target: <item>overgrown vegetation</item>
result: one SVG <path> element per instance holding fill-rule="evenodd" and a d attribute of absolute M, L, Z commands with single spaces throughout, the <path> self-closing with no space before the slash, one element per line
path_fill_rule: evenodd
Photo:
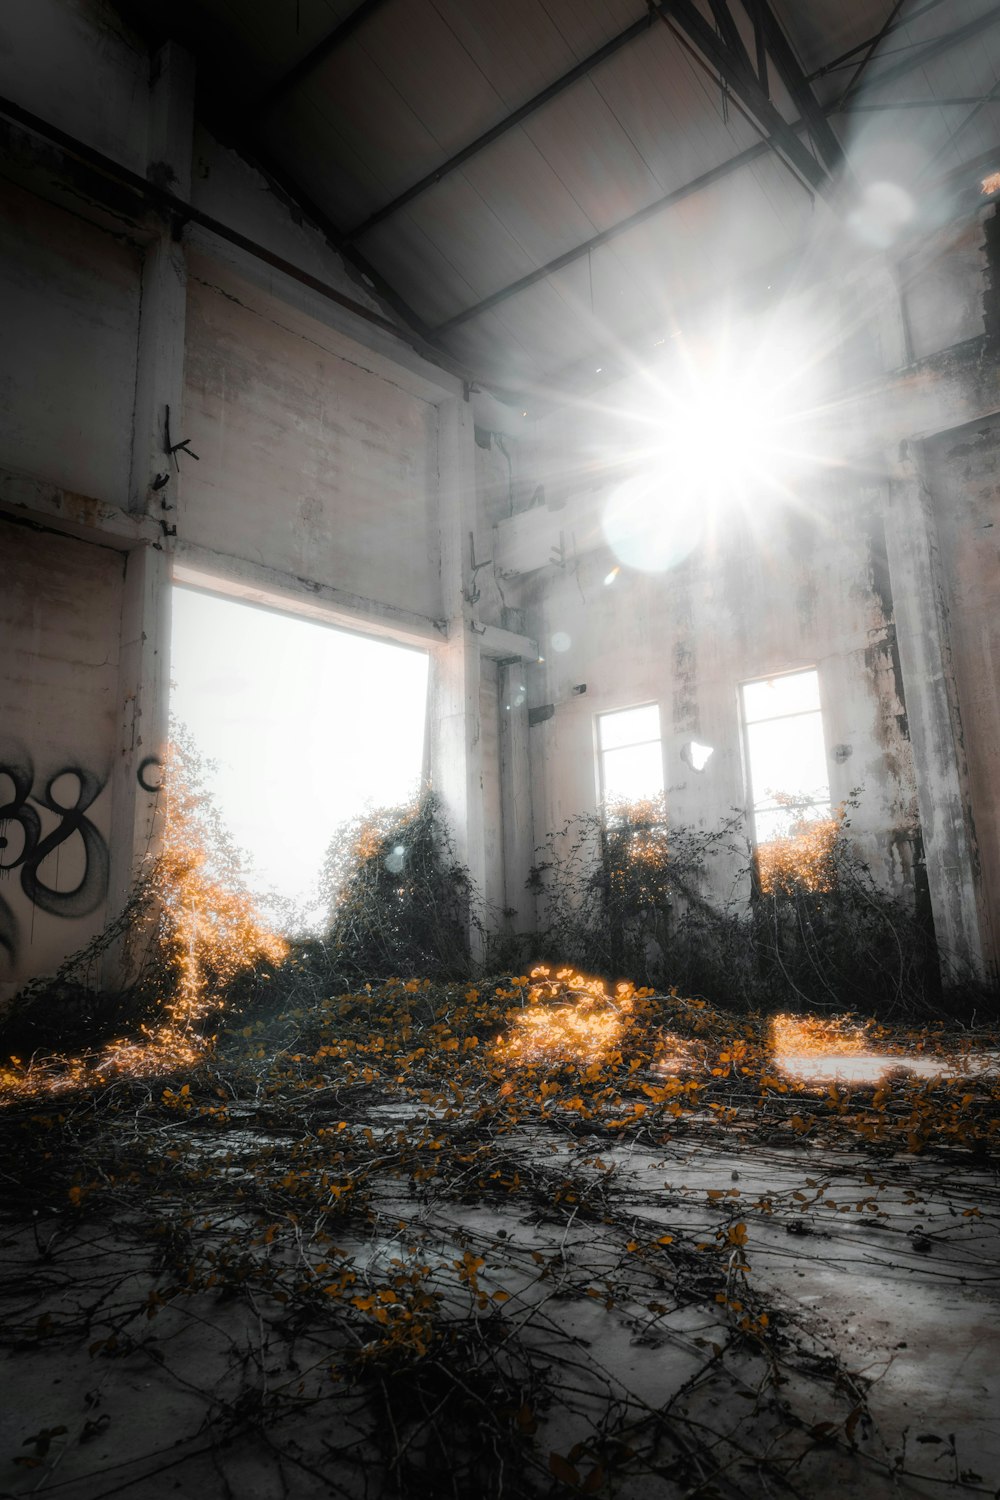
<path fill-rule="evenodd" d="M 429 978 L 458 978 L 470 973 L 470 928 L 484 925 L 480 905 L 468 871 L 458 859 L 436 795 L 429 790 L 408 807 L 368 810 L 339 828 L 330 844 L 321 878 L 321 895 L 328 911 L 328 928 L 322 944 L 337 978 L 348 985 L 362 979 L 399 973 L 416 973 Z"/>
<path fill-rule="evenodd" d="M 123 1032 L 75 1055 L 16 1057 L 0 1068 L 0 1151 L 4 1164 L 3 1239 L 10 1258 L 0 1290 L 0 1347 L 31 1371 L 57 1358 L 65 1388 L 89 1392 L 84 1417 L 26 1419 L 14 1462 L 32 1488 L 49 1484 L 55 1465 L 87 1495 L 142 1494 L 167 1465 L 224 1494 L 240 1492 L 246 1465 L 296 1496 L 469 1497 L 802 1495 L 840 1464 L 844 1492 L 889 1491 L 921 1466 L 878 1434 L 871 1375 L 851 1367 L 755 1272 L 757 1246 L 845 1210 L 832 1196 L 839 1152 L 871 1163 L 847 1208 L 875 1227 L 893 1228 L 892 1195 L 915 1202 L 898 1155 L 989 1164 L 1000 1134 L 994 1036 L 862 1027 L 849 1020 L 784 1021 L 778 1034 L 748 986 L 738 1015 L 670 988 L 606 982 L 564 966 L 471 981 L 466 911 L 473 895 L 431 799 L 409 812 L 360 819 L 336 841 L 326 868 L 332 927 L 324 940 L 289 946 L 265 931 L 241 884 L 238 854 L 216 832 L 196 771 L 174 762 L 167 845 L 127 913 L 137 981 L 117 1013 Z M 568 829 L 541 868 L 550 937 L 605 974 L 693 963 L 698 931 L 746 944 L 764 894 L 745 918 L 716 913 L 703 893 L 706 864 L 738 841 L 735 826 L 709 838 L 674 833 L 655 807 Z M 775 1048 L 887 1053 L 886 1071 L 875 1085 L 820 1084 L 782 1070 Z M 712 1175 L 703 1189 L 662 1181 L 662 1158 L 676 1149 L 687 1164 L 747 1150 L 781 1180 L 761 1192 Z M 167 1443 L 116 1417 L 100 1393 L 142 1384 L 172 1415 Z M 784 878 L 772 886 L 817 946 L 819 883 L 799 892 Z M 892 1070 L 901 1051 L 952 1055 L 931 1078 Z M 956 1489 L 979 1483 L 952 1446 Z M 948 1211 L 972 1230 L 982 1209 L 958 1203 Z"/>
<path fill-rule="evenodd" d="M 841 1463 L 848 1490 L 915 1472 L 906 1454 L 879 1450 L 869 1376 L 845 1366 L 754 1274 L 757 1241 L 775 1230 L 805 1234 L 832 1194 L 821 1154 L 845 1145 L 869 1154 L 874 1171 L 855 1208 L 876 1226 L 889 1221 L 890 1157 L 899 1151 L 991 1156 L 1000 1124 L 996 1081 L 889 1077 L 878 1090 L 821 1089 L 780 1075 L 762 1022 L 732 1018 L 701 1002 L 544 970 L 485 985 L 436 985 L 414 978 L 324 998 L 222 1031 L 215 1046 L 170 1077 L 106 1077 L 99 1095 L 71 1086 L 16 1100 L 30 1073 L 8 1080 L 14 1101 L 0 1116 L 8 1247 L 24 1237 L 38 1249 L 15 1255 L 0 1304 L 0 1340 L 16 1359 L 57 1359 L 81 1389 L 120 1389 L 116 1368 L 156 1390 L 172 1413 L 166 1453 L 121 1429 L 93 1449 L 68 1421 L 28 1429 L 18 1459 L 36 1484 L 60 1461 L 66 1476 L 96 1475 L 89 1496 L 143 1483 L 162 1468 L 211 1462 L 222 1494 L 249 1462 L 292 1493 L 413 1497 L 604 1495 L 801 1495 Z M 808 1159 L 784 1186 L 763 1193 L 714 1179 L 692 1199 L 681 1181 L 665 1192 L 655 1164 L 669 1146 L 719 1151 L 720 1135 L 764 1160 L 770 1150 L 808 1145 Z M 647 1183 L 632 1171 L 642 1158 L 654 1169 Z M 98 1404 L 79 1423 L 102 1421 Z"/>
<path fill-rule="evenodd" d="M 576 817 L 545 841 L 532 875 L 541 913 L 537 951 L 549 959 L 570 953 L 586 968 L 608 975 L 627 973 L 658 988 L 675 987 L 739 1010 L 771 1012 L 791 1008 L 842 1011 L 852 1009 L 890 1019 L 914 1019 L 939 1013 L 943 999 L 933 938 L 912 904 L 879 886 L 850 835 L 850 805 L 834 818 L 804 825 L 755 854 L 747 838 L 742 812 L 710 831 L 669 824 L 662 797 Z"/>

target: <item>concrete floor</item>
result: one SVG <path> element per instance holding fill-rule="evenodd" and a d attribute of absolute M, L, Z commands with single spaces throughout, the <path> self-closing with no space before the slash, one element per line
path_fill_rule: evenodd
<path fill-rule="evenodd" d="M 538 1406 L 524 1439 L 534 1457 L 536 1490 L 522 1490 L 500 1472 L 484 1473 L 477 1495 L 572 1493 L 573 1485 L 626 1500 L 701 1494 L 919 1496 L 997 1493 L 1000 1486 L 1000 1186 L 996 1171 L 958 1160 L 832 1153 L 809 1145 L 753 1149 L 697 1131 L 658 1150 L 529 1129 L 502 1144 L 505 1162 L 553 1188 L 565 1177 L 614 1192 L 614 1223 L 577 1213 L 554 1191 L 550 1203 L 511 1198 L 449 1203 L 384 1182 L 373 1234 L 340 1247 L 362 1283 L 374 1285 L 417 1253 L 450 1313 L 471 1327 L 499 1315 L 551 1373 L 556 1397 Z M 331 1431 L 364 1431 L 363 1402 L 301 1406 L 282 1400 L 319 1366 L 308 1327 L 291 1343 L 280 1334 L 280 1307 L 200 1295 L 148 1315 L 150 1246 L 131 1241 L 128 1223 L 84 1225 L 64 1238 L 54 1218 L 37 1235 L 43 1251 L 53 1236 L 52 1258 L 40 1260 L 32 1231 L 9 1225 L 0 1243 L 11 1314 L 17 1312 L 19 1272 L 44 1285 L 30 1315 L 62 1321 L 88 1306 L 91 1327 L 80 1337 L 7 1340 L 3 1352 L 5 1400 L 0 1411 L 0 1495 L 55 1493 L 70 1500 L 191 1494 L 264 1500 L 286 1495 L 412 1494 L 415 1490 L 371 1487 L 375 1469 L 340 1464 L 323 1445 Z M 637 1459 L 606 1475 L 579 1448 L 600 1425 L 632 1434 Z M 122 1358 L 109 1359 L 93 1347 L 103 1329 L 131 1330 Z M 369 1121 L 377 1141 L 413 1120 L 375 1109 Z M 734 1335 L 742 1316 L 767 1310 L 764 1339 Z M 471 1494 L 443 1474 L 420 1494 Z M 472 1287 L 456 1270 L 467 1253 L 483 1261 Z M 642 1446 L 649 1422 L 662 1429 L 658 1444 Z M 244 1420 L 250 1399 L 259 1405 L 261 1422 Z M 742 1224 L 746 1241 L 730 1246 L 730 1230 Z"/>

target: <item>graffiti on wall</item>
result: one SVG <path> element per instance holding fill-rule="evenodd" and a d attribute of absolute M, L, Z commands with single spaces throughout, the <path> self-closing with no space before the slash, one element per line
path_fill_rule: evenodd
<path fill-rule="evenodd" d="M 0 880 L 17 880 L 31 908 L 61 919 L 76 919 L 90 915 L 100 907 L 108 892 L 109 854 L 107 840 L 86 814 L 106 785 L 107 778 L 73 762 L 39 777 L 28 754 L 6 752 L 0 759 Z M 20 936 L 18 918 L 0 887 L 0 951 L 16 964 Z"/>

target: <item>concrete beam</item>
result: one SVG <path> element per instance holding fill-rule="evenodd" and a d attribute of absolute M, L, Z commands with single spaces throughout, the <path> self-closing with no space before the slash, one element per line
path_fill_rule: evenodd
<path fill-rule="evenodd" d="M 6 469 L 0 468 L 0 510 L 9 516 L 90 542 L 99 542 L 123 551 L 160 540 L 163 530 L 154 518 L 131 514 L 105 501 L 64 489 L 43 479 Z"/>
<path fill-rule="evenodd" d="M 172 578 L 177 584 L 204 589 L 247 603 L 292 613 L 332 626 L 419 646 L 440 644 L 445 634 L 444 623 L 381 601 L 374 600 L 271 567 L 181 540 L 177 541 L 173 555 Z"/>
<path fill-rule="evenodd" d="M 190 198 L 195 90 L 195 61 L 176 41 L 168 41 L 159 48 L 152 61 L 146 174 L 150 181 L 184 199 Z"/>
<path fill-rule="evenodd" d="M 178 229 L 164 217 L 161 233 L 145 253 L 142 273 L 129 500 L 129 509 L 138 514 L 149 513 L 176 521 L 179 463 L 168 447 L 182 439 L 187 271 Z M 151 92 L 147 176 L 154 185 L 183 198 L 189 194 L 194 121 L 194 61 L 174 43 L 166 43 L 154 59 Z"/>
<path fill-rule="evenodd" d="M 482 655 L 498 661 L 508 661 L 513 657 L 525 662 L 537 662 L 539 653 L 537 643 L 527 637 L 494 625 L 482 625 L 470 620 L 470 626 Z"/>

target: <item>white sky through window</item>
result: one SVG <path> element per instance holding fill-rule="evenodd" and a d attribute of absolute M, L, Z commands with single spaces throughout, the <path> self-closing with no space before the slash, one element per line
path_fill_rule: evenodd
<path fill-rule="evenodd" d="M 663 761 L 658 704 L 652 704 L 637 708 L 604 714 L 598 716 L 598 736 L 601 759 L 601 794 L 605 801 L 637 801 L 656 796 L 663 791 Z"/>
<path fill-rule="evenodd" d="M 742 694 L 756 837 L 759 843 L 786 835 L 793 823 L 810 818 L 830 815 L 829 776 L 819 694 L 818 672 L 813 669 L 743 684 Z"/>
<path fill-rule="evenodd" d="M 228 827 L 253 862 L 251 885 L 308 906 L 334 828 L 368 804 L 391 806 L 405 801 L 418 789 L 423 767 L 428 669 L 427 653 L 186 588 L 174 588 L 171 673 L 173 715 L 188 727 L 201 754 L 219 764 L 206 778 Z"/>

